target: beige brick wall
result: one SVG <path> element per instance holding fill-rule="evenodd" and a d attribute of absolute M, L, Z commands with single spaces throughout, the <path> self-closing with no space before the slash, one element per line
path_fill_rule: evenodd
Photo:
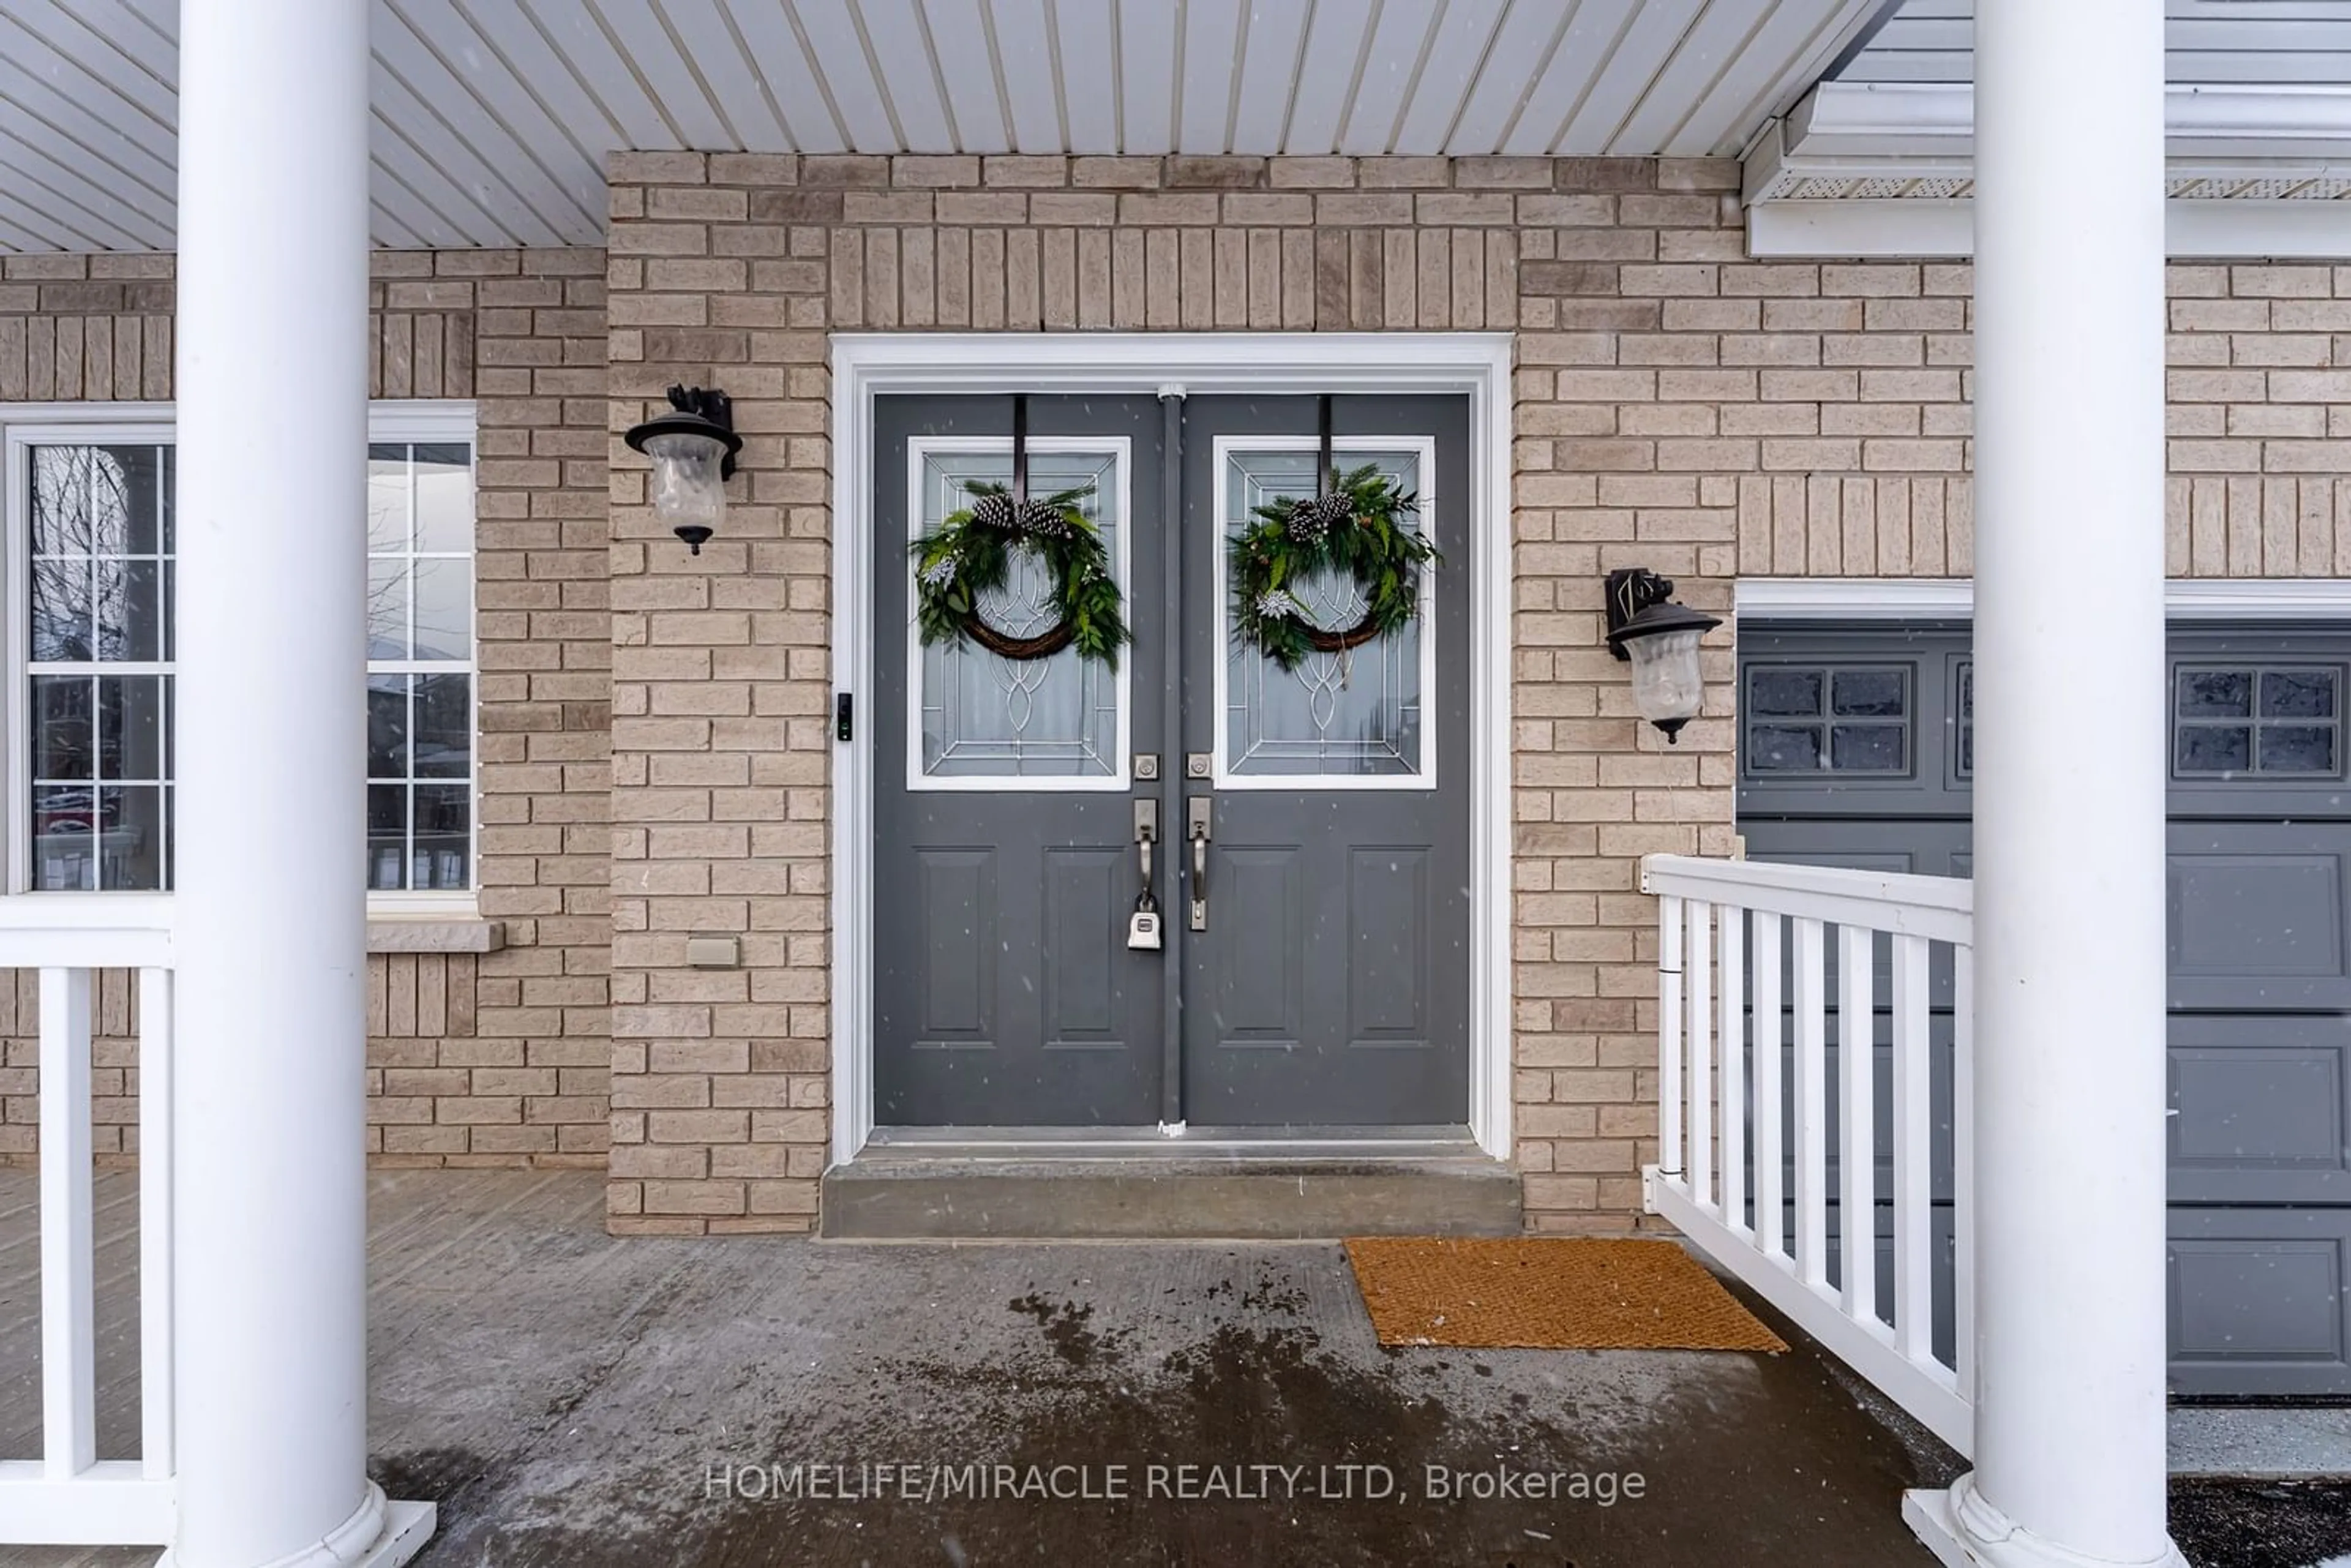
<path fill-rule="evenodd" d="M 773 157 L 630 153 L 614 162 L 611 252 L 490 252 L 380 256 L 373 377 L 382 395 L 476 395 L 481 404 L 485 912 L 507 922 L 511 947 L 495 956 L 377 959 L 371 1021 L 381 1158 L 599 1161 L 610 1113 L 611 1225 L 620 1231 L 791 1230 L 811 1224 L 828 1124 L 830 413 L 826 333 L 852 329 L 1507 329 L 1515 331 L 1513 1060 L 1531 1224 L 1550 1230 L 1624 1228 L 1653 1134 L 1653 906 L 1635 890 L 1641 853 L 1732 847 L 1730 639 L 1710 653 L 1709 712 L 1670 747 L 1633 716 L 1623 673 L 1600 644 L 1599 577 L 1614 565 L 1648 565 L 1677 579 L 1689 603 L 1727 611 L 1738 575 L 1949 576 L 1970 570 L 1968 267 L 1953 264 L 1750 263 L 1743 256 L 1727 162 Z M 2351 575 L 2351 267 L 2189 265 L 2173 268 L 2169 559 L 2179 576 Z M 146 257 L 0 260 L 0 398 L 168 396 L 169 266 Z M 726 533 L 697 559 L 680 551 L 643 507 L 643 466 L 617 439 L 676 380 L 726 385 L 747 443 Z M 30 1148 L 29 976 L 0 988 L 0 1155 Z M 117 1118 L 127 1109 L 128 989 L 101 994 L 100 1097 Z M 689 969 L 684 938 L 700 929 L 743 936 L 742 970 Z"/>
<path fill-rule="evenodd" d="M 388 1163 L 601 1165 L 608 1126 L 609 790 L 609 634 L 605 524 L 603 254 L 600 251 L 379 253 L 371 292 L 370 395 L 387 399 L 475 397 L 479 414 L 477 567 L 481 678 L 481 908 L 505 925 L 507 947 L 489 956 L 386 954 L 370 959 L 370 1152 Z M 172 397 L 172 264 L 169 256 L 0 256 L 0 401 L 163 401 Z M 117 1159 L 136 1151 L 135 987 L 110 974 L 99 985 L 95 1090 L 98 1149 Z M 0 973 L 0 1160 L 30 1155 L 37 1117 L 36 977 Z"/>
<path fill-rule="evenodd" d="M 1654 906 L 1635 889 L 1640 854 L 1729 852 L 1733 845 L 1730 638 L 1711 653 L 1708 714 L 1670 747 L 1633 716 L 1626 681 L 1600 642 L 1599 578 L 1615 565 L 1648 565 L 1678 580 L 1687 602 L 1727 612 L 1737 575 L 1953 576 L 1970 570 L 1967 267 L 1749 262 L 1729 162 L 770 157 L 632 154 L 612 165 L 612 434 L 637 420 L 671 381 L 724 383 L 748 438 L 727 538 L 695 561 L 658 537 L 632 463 L 614 469 L 615 844 L 613 1228 L 623 1230 L 792 1229 L 810 1224 L 826 1129 L 828 329 L 1515 329 L 1514 1012 L 1518 1131 L 1531 1225 L 1544 1230 L 1622 1229 L 1638 1207 L 1637 1170 L 1654 1138 Z M 2182 575 L 2328 574 L 2351 569 L 2351 488 L 2339 428 L 2350 423 L 2351 268 L 2185 266 L 2174 269 L 2172 569 Z M 685 970 L 683 936 L 698 927 L 747 933 L 747 967 L 735 975 Z"/>
<path fill-rule="evenodd" d="M 1638 855 L 1658 852 L 1722 854 L 1733 847 L 1732 653 L 1728 637 L 1711 653 L 1708 714 L 1670 747 L 1632 718 L 1623 674 L 1598 646 L 1597 574 L 1617 565 L 1647 564 L 1677 579 L 1687 601 L 1727 615 L 1736 576 L 1963 577 L 1971 570 L 1970 268 L 1963 264 L 1752 263 L 1742 258 L 1731 208 L 1709 215 L 1692 204 L 1651 225 L 1622 204 L 1614 228 L 1523 235 L 1518 419 L 1518 1008 L 1521 1160 L 1533 1221 L 1541 1228 L 1616 1228 L 1638 1204 L 1637 1165 L 1654 1156 L 1654 906 L 1635 891 Z M 2351 575 L 2351 334 L 2350 267 L 2187 265 L 2170 269 L 2168 570 L 2197 578 Z"/>
<path fill-rule="evenodd" d="M 828 1125 L 829 418 L 826 331 L 855 329 L 1495 329 L 1537 324 L 1557 340 L 1656 326 L 1656 307 L 1617 299 L 1620 259 L 1645 264 L 1651 287 L 1672 288 L 1681 256 L 1655 250 L 1661 227 L 1702 228 L 1711 247 L 1735 171 L 1718 163 L 1507 159 L 907 158 L 625 154 L 611 165 L 612 434 L 618 436 L 671 382 L 715 382 L 733 392 L 747 444 L 726 536 L 696 559 L 671 545 L 643 507 L 640 465 L 616 462 L 614 479 L 614 1097 L 611 1208 L 616 1230 L 804 1229 L 812 1220 Z M 1603 1199 L 1558 1172 L 1631 1168 L 1631 1141 L 1646 1128 L 1630 1070 L 1579 1051 L 1545 1005 L 1520 1079 L 1546 1222 L 1572 1223 Z M 1543 948 L 1522 956 L 1520 996 L 1546 998 L 1595 942 L 1593 931 L 1548 929 L 1591 914 L 1596 895 L 1530 857 L 1521 915 Z M 684 967 L 684 937 L 697 928 L 746 934 L 746 968 L 717 974 Z M 1527 610 L 1555 611 L 1545 511 L 1545 530 L 1520 550 Z M 1581 617 L 1524 616 L 1529 628 L 1563 620 L 1588 653 L 1596 649 L 1597 582 L 1569 588 Z M 1547 644 L 1521 677 L 1547 685 L 1594 679 L 1589 662 L 1552 670 Z M 1629 718 L 1594 727 L 1604 750 L 1635 751 Z M 1530 810 L 1526 856 L 1546 858 L 1549 810 Z M 1547 756 L 1528 761 L 1528 799 L 1548 802 Z M 1528 735 L 1546 753 L 1556 738 L 1547 719 Z"/>

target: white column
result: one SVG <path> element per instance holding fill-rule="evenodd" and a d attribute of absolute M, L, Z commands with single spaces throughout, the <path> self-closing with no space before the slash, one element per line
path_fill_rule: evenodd
<path fill-rule="evenodd" d="M 177 755 L 175 942 L 178 1047 L 175 1226 L 179 1523 L 172 1568 L 249 1568 L 384 1561 L 392 1511 L 365 1473 L 365 1336 L 363 730 L 369 45 L 367 0 L 181 0 L 179 97 Z"/>
<path fill-rule="evenodd" d="M 2148 0 L 1978 0 L 1975 26 L 1976 703 L 1976 1469 L 1948 1493 L 1914 1494 L 1906 1511 L 1946 1562 L 2007 1565 L 2179 1563 L 2165 1519 L 2165 904 L 2163 7 Z"/>

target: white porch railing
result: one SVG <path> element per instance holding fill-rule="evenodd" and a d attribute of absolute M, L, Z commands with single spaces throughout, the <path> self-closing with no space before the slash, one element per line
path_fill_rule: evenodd
<path fill-rule="evenodd" d="M 162 1545 L 172 1540 L 174 1520 L 171 1219 L 172 964 L 167 897 L 60 894 L 0 905 L 0 967 L 39 971 L 38 1122 L 42 1435 L 39 1458 L 0 1460 L 0 1544 Z M 98 1458 L 91 1094 L 93 976 L 99 968 L 136 971 L 139 1092 L 140 1458 Z"/>
<path fill-rule="evenodd" d="M 1972 1452 L 1971 1021 L 1973 885 L 1964 879 L 1655 855 L 1644 862 L 1643 889 L 1659 896 L 1659 1163 L 1644 1170 L 1647 1205 L 1963 1456 Z M 1938 1160 L 1938 1103 L 1950 1141 Z M 1935 1008 L 1935 993 L 1948 988 L 1948 1010 Z"/>

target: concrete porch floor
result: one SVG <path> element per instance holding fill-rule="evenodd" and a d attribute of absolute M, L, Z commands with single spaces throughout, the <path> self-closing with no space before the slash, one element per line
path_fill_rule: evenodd
<path fill-rule="evenodd" d="M 601 1232 L 601 1183 L 590 1173 L 412 1171 L 372 1177 L 371 1435 L 376 1476 L 392 1495 L 437 1500 L 441 1531 L 419 1561 L 432 1568 L 912 1564 L 1473 1564 L 1479 1568 L 1673 1568 L 1677 1564 L 1928 1564 L 1896 1511 L 1904 1486 L 1944 1483 L 1959 1468 L 1946 1449 L 1883 1408 L 1782 1322 L 1790 1354 L 1382 1351 L 1338 1249 L 1331 1245 L 854 1245 L 768 1239 L 613 1240 Z M 39 1406 L 32 1174 L 0 1170 L 0 1458 L 36 1452 Z M 136 1448 L 135 1277 L 128 1179 L 101 1177 L 101 1454 Z M 1614 1501 L 1432 1497 L 1426 1466 L 1493 1476 L 1559 1471 L 1643 1477 L 1642 1496 Z M 1126 1500 L 924 1499 L 935 1470 L 1063 1465 L 1062 1489 L 1112 1490 L 1111 1467 L 1125 1466 Z M 861 1490 L 860 1467 L 888 1465 L 913 1496 L 779 1499 L 747 1495 L 778 1467 L 823 1466 L 834 1490 Z M 0 1568 L 132 1568 L 153 1552 L 0 1548 Z M 1148 1496 L 1155 1465 L 1174 1490 L 1189 1464 L 1196 1500 Z M 2201 1564 L 2315 1561 L 2224 1554 L 2222 1543 L 2189 1552 Z M 1210 1468 L 1245 1491 L 1271 1497 L 1217 1497 Z M 1356 1497 L 1311 1496 L 1350 1476 Z"/>

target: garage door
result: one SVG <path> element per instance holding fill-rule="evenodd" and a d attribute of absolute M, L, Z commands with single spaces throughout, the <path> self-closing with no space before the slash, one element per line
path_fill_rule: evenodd
<path fill-rule="evenodd" d="M 2351 800 L 2341 713 L 2351 672 L 2351 631 L 2324 627 L 2175 625 L 2169 651 L 2169 1134 L 2171 1387 L 2181 1396 L 2351 1396 L 2351 1339 L 2344 1304 L 2351 1239 Z M 1968 876 L 1973 741 L 1970 659 L 1965 625 L 1837 628 L 1741 627 L 1740 821 L 1751 858 Z M 1949 974 L 1935 976 L 1938 1205 L 1949 1204 Z M 1875 1236 L 1881 1275 L 1891 1272 L 1886 1172 Z M 1882 1085 L 1889 1030 L 1882 1019 L 1877 1041 Z M 1940 1302 L 1937 1340 L 1947 1342 L 1949 1311 Z M 2050 700 L 2072 700 L 2053 678 Z"/>

